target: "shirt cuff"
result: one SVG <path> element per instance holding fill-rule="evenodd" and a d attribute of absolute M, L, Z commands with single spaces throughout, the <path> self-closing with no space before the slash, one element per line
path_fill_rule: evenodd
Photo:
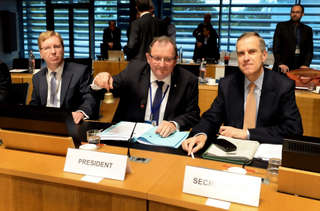
<path fill-rule="evenodd" d="M 75 112 L 81 112 L 84 116 L 84 120 L 89 119 L 89 116 L 82 110 L 78 110 Z"/>
<path fill-rule="evenodd" d="M 207 134 L 202 132 L 200 133 L 198 133 L 193 136 L 194 137 L 201 135 L 205 135 L 207 140 Z"/>
<path fill-rule="evenodd" d="M 250 133 L 248 129 L 246 130 L 247 136 L 247 140 L 250 140 Z"/>
<path fill-rule="evenodd" d="M 102 88 L 95 84 L 94 81 L 94 79 L 91 85 L 90 84 L 91 89 L 97 91 L 102 89 Z"/>
<path fill-rule="evenodd" d="M 176 131 L 180 131 L 180 127 L 178 123 L 174 121 L 168 121 L 170 122 L 174 124 L 175 124 L 176 128 Z"/>

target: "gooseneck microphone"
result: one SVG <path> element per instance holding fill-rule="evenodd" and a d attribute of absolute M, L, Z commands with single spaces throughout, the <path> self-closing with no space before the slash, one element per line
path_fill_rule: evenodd
<path fill-rule="evenodd" d="M 129 139 L 128 140 L 127 157 L 128 155 L 129 159 L 131 159 L 130 148 L 130 146 L 133 141 L 133 136 L 137 123 L 138 122 L 135 122 L 132 132 Z"/>

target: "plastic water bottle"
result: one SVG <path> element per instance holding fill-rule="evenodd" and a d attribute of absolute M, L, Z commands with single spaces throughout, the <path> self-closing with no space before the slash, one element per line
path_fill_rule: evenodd
<path fill-rule="evenodd" d="M 35 57 L 32 51 L 33 50 L 30 50 L 29 55 L 29 60 L 28 71 L 31 73 L 33 73 L 35 68 Z"/>
<path fill-rule="evenodd" d="M 206 62 L 204 58 L 202 58 L 202 59 L 199 70 L 200 70 L 200 82 L 202 83 L 206 83 L 206 78 L 205 80 L 206 72 Z"/>
<path fill-rule="evenodd" d="M 182 47 L 180 47 L 179 52 L 179 62 L 182 63 L 183 63 L 183 51 Z"/>

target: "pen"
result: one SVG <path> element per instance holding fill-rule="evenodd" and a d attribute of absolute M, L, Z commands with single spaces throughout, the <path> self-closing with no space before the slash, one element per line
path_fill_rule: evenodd
<path fill-rule="evenodd" d="M 191 154 L 192 159 L 194 159 L 194 155 L 192 151 Z"/>

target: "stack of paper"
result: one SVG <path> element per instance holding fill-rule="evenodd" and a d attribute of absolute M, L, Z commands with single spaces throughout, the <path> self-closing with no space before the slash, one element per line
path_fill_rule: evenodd
<path fill-rule="evenodd" d="M 260 145 L 256 152 L 254 156 L 254 158 L 256 158 L 268 161 L 271 158 L 277 158 L 282 159 L 282 145 L 280 144 L 260 144 Z"/>
<path fill-rule="evenodd" d="M 126 141 L 132 137 L 134 138 L 134 141 L 138 141 L 140 143 L 152 145 L 163 146 L 177 148 L 181 145 L 182 141 L 188 137 L 189 132 L 179 132 L 177 131 L 169 136 L 170 137 L 163 138 L 158 134 L 155 133 L 156 128 L 150 124 L 146 123 L 139 123 L 122 121 L 112 126 L 103 131 L 99 135 L 102 140 L 113 140 Z"/>
<path fill-rule="evenodd" d="M 133 122 L 129 122 L 123 121 L 121 122 L 120 122 L 115 125 L 113 125 L 100 133 L 99 135 L 102 141 L 103 140 L 114 140 L 127 141 L 131 136 L 133 130 L 136 123 Z"/>

